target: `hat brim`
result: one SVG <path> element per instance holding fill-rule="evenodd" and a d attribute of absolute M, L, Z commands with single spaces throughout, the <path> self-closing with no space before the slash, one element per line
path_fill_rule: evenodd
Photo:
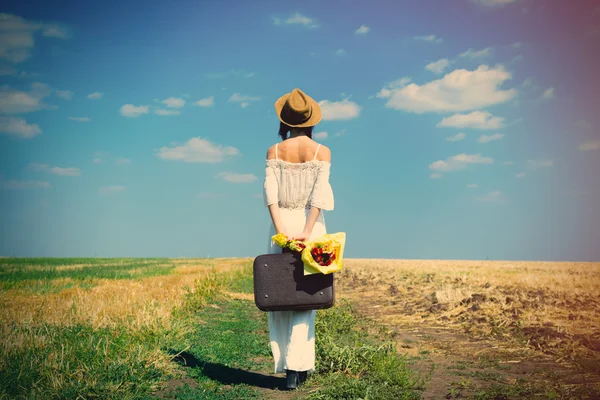
<path fill-rule="evenodd" d="M 322 117 L 322 113 L 320 105 L 312 98 L 304 93 L 304 95 L 311 105 L 312 110 L 312 114 L 310 118 L 306 121 L 301 124 L 295 124 L 297 125 L 290 124 L 281 118 L 281 112 L 285 103 L 287 99 L 291 94 L 291 92 L 280 97 L 275 103 L 275 107 L 276 113 L 280 121 L 291 127 L 308 127 L 317 125 L 321 121 Z"/>

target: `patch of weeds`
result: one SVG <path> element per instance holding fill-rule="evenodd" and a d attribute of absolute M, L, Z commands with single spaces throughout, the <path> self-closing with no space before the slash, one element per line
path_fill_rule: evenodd
<path fill-rule="evenodd" d="M 367 323 L 357 315 L 347 301 L 340 301 L 335 307 L 317 312 L 316 331 L 316 375 L 311 378 L 311 382 L 322 387 L 307 397 L 309 399 L 357 399 L 361 398 L 376 399 L 419 399 L 424 385 L 423 380 L 414 376 L 412 371 L 408 368 L 406 358 L 397 353 L 394 343 L 383 336 L 367 334 L 369 327 L 363 325 Z"/>
<path fill-rule="evenodd" d="M 175 317 L 183 317 L 195 313 L 203 309 L 208 304 L 221 297 L 220 292 L 225 286 L 227 278 L 222 274 L 218 273 L 213 269 L 203 277 L 195 280 L 192 288 L 186 286 L 183 288 L 185 291 L 185 298 L 184 303 L 180 307 L 173 310 L 172 312 Z"/>
<path fill-rule="evenodd" d="M 450 388 L 447 395 L 446 394 L 446 398 L 457 398 L 462 396 L 462 394 L 463 390 L 467 389 L 471 386 L 471 382 L 468 379 L 462 378 L 460 382 L 458 382 L 454 381 L 450 383 Z"/>
<path fill-rule="evenodd" d="M 140 332 L 136 334 L 121 328 L 94 328 L 85 325 L 61 326 L 43 324 L 35 326 L 10 326 L 10 335 L 5 337 L 0 362 L 0 398 L 24 399 L 29 398 L 56 398 L 69 399 L 84 398 L 107 399 L 111 398 L 128 399 L 138 398 L 150 392 L 161 380 L 176 375 L 168 356 L 160 351 L 157 341 L 163 343 L 173 341 L 173 335 L 167 331 L 150 335 Z"/>

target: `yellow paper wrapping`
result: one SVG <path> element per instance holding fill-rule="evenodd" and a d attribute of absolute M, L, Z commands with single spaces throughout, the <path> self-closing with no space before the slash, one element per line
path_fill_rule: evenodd
<path fill-rule="evenodd" d="M 319 273 L 328 274 L 342 270 L 343 253 L 344 251 L 346 236 L 344 232 L 339 232 L 332 234 L 326 234 L 308 243 L 302 253 L 302 258 L 304 265 L 304 276 Z M 334 253 L 336 258 L 329 266 L 322 266 L 314 260 L 311 252 L 313 248 L 319 246 L 328 246 L 330 251 Z"/>

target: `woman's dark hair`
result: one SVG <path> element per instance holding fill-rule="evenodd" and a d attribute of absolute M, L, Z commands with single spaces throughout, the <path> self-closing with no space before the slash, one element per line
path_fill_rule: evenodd
<path fill-rule="evenodd" d="M 280 122 L 279 135 L 281 136 L 282 140 L 286 140 L 288 136 L 288 134 L 292 128 L 288 125 L 282 122 Z M 312 140 L 312 136 L 313 126 L 309 126 L 311 127 L 294 128 L 302 132 Z"/>

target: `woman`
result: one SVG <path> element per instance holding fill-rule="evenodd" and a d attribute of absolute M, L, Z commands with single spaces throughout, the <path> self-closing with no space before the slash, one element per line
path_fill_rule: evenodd
<path fill-rule="evenodd" d="M 275 104 L 276 112 L 281 122 L 279 133 L 283 142 L 270 147 L 267 152 L 266 168 L 264 186 L 264 199 L 272 220 L 269 237 L 281 232 L 290 238 L 302 241 L 309 241 L 327 233 L 322 210 L 333 210 L 334 206 L 333 192 L 329 182 L 331 155 L 329 148 L 312 140 L 312 129 L 321 119 L 321 109 L 317 102 L 297 88 L 290 93 L 286 94 L 278 99 Z M 291 389 L 295 388 L 306 380 L 308 372 L 314 371 L 315 363 L 315 334 L 314 329 L 316 310 L 286 311 L 268 312 L 268 318 L 271 347 L 274 359 L 275 373 L 286 371 L 287 388 Z M 266 253 L 281 253 L 283 249 L 271 240 Z"/>

